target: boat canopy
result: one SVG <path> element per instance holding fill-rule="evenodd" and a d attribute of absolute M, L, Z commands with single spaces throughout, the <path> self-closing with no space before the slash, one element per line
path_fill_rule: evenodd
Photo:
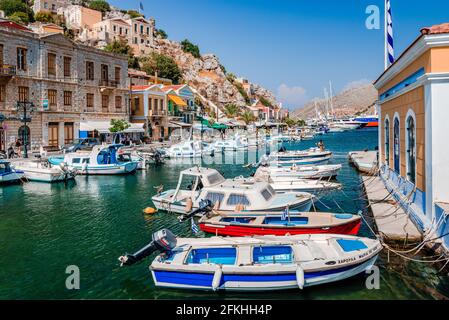
<path fill-rule="evenodd" d="M 102 134 L 106 134 L 111 133 L 109 129 L 110 129 L 111 125 L 109 121 L 84 121 L 80 122 L 80 131 L 95 131 L 95 130 Z M 145 132 L 144 127 L 143 129 L 144 124 L 136 123 L 130 123 L 131 126 L 122 133 L 143 133 Z"/>

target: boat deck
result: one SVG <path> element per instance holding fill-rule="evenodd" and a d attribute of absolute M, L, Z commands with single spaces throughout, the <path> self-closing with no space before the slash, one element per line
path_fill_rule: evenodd
<path fill-rule="evenodd" d="M 408 215 L 397 202 L 388 197 L 389 193 L 379 177 L 373 177 L 365 176 L 362 177 L 366 193 L 377 227 L 378 232 L 386 242 L 396 242 L 400 241 L 417 242 L 421 241 L 422 235 L 411 220 Z"/>
<path fill-rule="evenodd" d="M 354 165 L 358 170 L 359 171 L 366 174 L 374 174 L 377 167 L 377 151 L 355 151 L 353 152 L 349 152 L 349 161 L 354 164 Z"/>

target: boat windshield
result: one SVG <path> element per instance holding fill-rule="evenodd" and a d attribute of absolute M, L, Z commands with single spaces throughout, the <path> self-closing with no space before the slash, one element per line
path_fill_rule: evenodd
<path fill-rule="evenodd" d="M 258 247 L 253 247 L 253 262 L 256 264 L 289 264 L 293 262 L 293 252 L 291 246 L 262 246 Z"/>
<path fill-rule="evenodd" d="M 225 181 L 224 180 L 223 176 L 219 173 L 217 172 L 208 176 L 207 178 L 210 185 L 214 185 L 219 183 L 223 181 Z"/>
<path fill-rule="evenodd" d="M 186 260 L 187 264 L 210 264 L 231 265 L 235 265 L 236 259 L 236 248 L 203 248 L 199 249 L 192 249 L 189 254 Z"/>
<path fill-rule="evenodd" d="M 9 164 L 7 163 L 0 163 L 0 174 L 10 172 Z"/>

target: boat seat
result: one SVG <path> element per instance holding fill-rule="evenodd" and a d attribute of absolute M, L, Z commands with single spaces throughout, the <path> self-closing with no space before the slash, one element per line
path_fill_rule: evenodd
<path fill-rule="evenodd" d="M 323 250 L 314 242 L 312 241 L 307 241 L 305 242 L 310 252 L 315 260 L 325 260 L 327 257 Z"/>

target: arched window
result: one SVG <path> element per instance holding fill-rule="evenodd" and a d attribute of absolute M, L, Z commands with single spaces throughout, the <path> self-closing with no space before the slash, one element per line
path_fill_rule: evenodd
<path fill-rule="evenodd" d="M 22 143 L 22 145 L 27 144 L 27 146 L 30 146 L 31 143 L 30 138 L 30 128 L 27 126 L 21 126 L 18 130 L 18 139 L 20 139 Z"/>
<path fill-rule="evenodd" d="M 416 131 L 415 120 L 413 116 L 409 115 L 406 122 L 406 140 L 407 154 L 406 152 L 407 159 L 406 163 L 407 169 L 407 177 L 412 183 L 416 183 Z"/>
<path fill-rule="evenodd" d="M 396 173 L 400 174 L 400 126 L 399 117 L 395 117 L 394 122 L 394 143 L 393 147 L 394 155 L 393 153 L 394 159 L 394 169 Z"/>
<path fill-rule="evenodd" d="M 390 164 L 390 122 L 388 118 L 385 121 L 385 161 L 387 166 L 391 165 Z"/>

